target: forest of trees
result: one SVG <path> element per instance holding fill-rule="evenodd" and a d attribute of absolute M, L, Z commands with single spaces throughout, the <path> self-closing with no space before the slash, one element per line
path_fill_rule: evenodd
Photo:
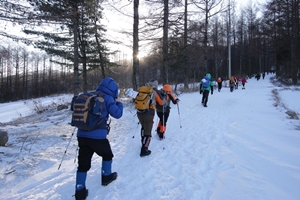
<path fill-rule="evenodd" d="M 139 13 L 140 5 L 140 0 L 125 1 L 132 11 L 131 19 L 133 24 L 131 32 L 123 33 L 132 36 L 132 59 L 123 59 L 118 56 L 120 52 L 108 48 L 109 44 L 122 42 L 106 38 L 107 29 L 102 22 L 102 17 L 105 12 L 103 5 L 107 4 L 118 5 L 117 0 L 26 0 L 22 1 L 14 0 L 1 0 L 0 5 L 0 24 L 8 24 L 21 26 L 23 33 L 34 37 L 22 37 L 0 28 L 0 41 L 7 39 L 8 43 L 0 43 L 0 102 L 5 102 L 38 97 L 62 93 L 72 93 L 77 94 L 83 91 L 93 90 L 99 83 L 103 77 L 109 76 L 114 78 L 118 83 L 120 88 L 137 88 L 151 79 L 156 79 L 161 83 L 168 83 L 173 84 L 184 83 L 185 88 L 190 83 L 199 82 L 206 72 L 211 73 L 213 78 L 222 77 L 227 80 L 229 76 L 252 76 L 258 73 L 275 71 L 277 77 L 291 80 L 291 84 L 298 84 L 299 72 L 300 45 L 299 0 L 269 0 L 263 5 L 250 3 L 238 12 L 235 0 L 151 0 L 143 1 L 143 6 L 148 6 L 148 12 Z M 147 41 L 151 48 L 146 57 L 138 59 L 140 41 Z M 34 46 L 37 50 L 29 50 L 26 46 Z M 15 45 L 15 41 L 21 42 L 26 45 Z M 121 0 L 120 7 L 114 6 L 116 10 L 121 8 Z M 121 16 L 123 12 L 115 12 Z"/>

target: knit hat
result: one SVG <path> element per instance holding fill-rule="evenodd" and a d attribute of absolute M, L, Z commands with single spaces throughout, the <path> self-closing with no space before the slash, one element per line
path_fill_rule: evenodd
<path fill-rule="evenodd" d="M 163 87 L 163 90 L 168 92 L 171 93 L 172 93 L 172 89 L 170 85 L 169 84 L 165 84 Z"/>
<path fill-rule="evenodd" d="M 147 85 L 150 86 L 154 88 L 158 88 L 158 81 L 156 80 L 152 80 L 148 82 Z"/>

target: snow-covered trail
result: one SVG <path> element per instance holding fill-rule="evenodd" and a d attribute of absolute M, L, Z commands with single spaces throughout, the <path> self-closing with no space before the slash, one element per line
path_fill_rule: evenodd
<path fill-rule="evenodd" d="M 276 156 L 273 152 L 279 153 L 286 148 L 287 141 L 273 141 L 278 144 L 272 146 L 272 134 L 279 134 L 276 127 L 283 124 L 272 124 L 272 119 L 269 124 L 261 125 L 259 119 L 270 115 L 278 118 L 278 112 L 273 105 L 272 88 L 269 80 L 259 80 L 251 79 L 251 88 L 247 83 L 245 91 L 240 88 L 231 93 L 228 88 L 223 88 L 221 92 L 214 91 L 214 94 L 209 96 L 208 108 L 202 107 L 200 93 L 182 94 L 180 98 L 180 107 L 184 108 L 184 112 L 180 112 L 180 119 L 176 105 L 172 105 L 171 113 L 167 125 L 166 140 L 158 141 L 155 131 L 157 123 L 157 117 L 154 121 L 153 137 L 150 147 L 152 153 L 150 157 L 139 158 L 140 144 L 139 132 L 140 128 L 137 124 L 137 117 L 131 113 L 132 125 L 127 141 L 123 150 L 124 156 L 116 153 L 115 166 L 120 172 L 128 167 L 138 166 L 135 170 L 124 174 L 133 178 L 131 182 L 125 183 L 119 182 L 114 185 L 116 192 L 121 186 L 133 191 L 138 187 L 146 187 L 142 194 L 134 192 L 127 197 L 127 192 L 122 193 L 122 189 L 109 198 L 136 199 L 142 198 L 147 199 L 241 199 L 263 199 L 270 198 L 274 199 L 279 196 L 290 198 L 288 190 L 294 190 L 297 186 L 293 185 L 288 188 L 284 185 L 274 185 L 271 180 L 283 177 L 276 173 L 280 170 L 285 170 L 284 162 L 280 163 L 276 162 Z M 259 162 L 263 162 L 270 168 L 262 169 Z M 268 114 L 260 111 L 261 107 L 268 108 Z M 226 187 L 227 183 L 236 186 L 232 188 Z M 296 182 L 297 178 L 290 177 L 291 181 Z M 281 118 L 287 118 L 283 112 Z M 244 159 L 246 155 L 251 157 Z M 270 152 L 270 148 L 275 151 Z M 265 129 L 258 128 L 263 126 Z M 130 137 L 135 134 L 134 138 Z"/>
<path fill-rule="evenodd" d="M 300 155 L 300 151 L 296 142 L 299 141 L 300 136 L 291 124 L 284 124 L 288 116 L 283 112 L 279 112 L 274 106 L 274 98 L 271 92 L 274 88 L 268 79 L 256 81 L 255 79 L 251 79 L 250 84 L 246 84 L 246 90 L 242 91 L 234 91 L 233 98 L 221 92 L 218 96 L 220 104 L 211 111 L 215 113 L 220 111 L 222 117 L 221 124 L 215 124 L 215 126 L 221 133 L 223 130 L 223 138 L 225 143 L 219 147 L 221 150 L 223 164 L 229 168 L 218 174 L 215 183 L 215 188 L 211 199 L 295 199 L 289 194 L 294 194 L 298 189 L 297 183 L 299 183 L 299 171 L 297 172 L 297 176 L 292 176 L 286 177 L 287 172 L 291 170 L 299 170 L 300 161 L 296 159 L 293 163 L 290 163 L 291 157 L 295 158 Z M 222 105 L 231 105 L 224 107 L 229 110 L 224 110 Z M 290 130 L 283 133 L 281 130 Z M 293 136 L 295 141 L 292 141 Z M 270 118 L 267 120 L 263 119 Z"/>
<path fill-rule="evenodd" d="M 149 148 L 153 153 L 149 156 L 141 158 L 139 155 L 141 146 L 140 127 L 133 105 L 125 105 L 124 115 L 120 120 L 112 119 L 109 139 L 115 156 L 113 162 L 113 171 L 118 171 L 118 179 L 106 187 L 101 186 L 101 158 L 94 156 L 92 166 L 88 173 L 86 185 L 89 190 L 89 195 L 87 199 L 132 200 L 143 199 L 148 200 L 157 199 L 180 200 L 184 199 L 203 200 L 218 200 L 229 199 L 233 200 L 248 199 L 295 199 L 293 195 L 298 189 L 300 160 L 296 159 L 291 163 L 292 158 L 297 158 L 300 154 L 297 142 L 300 137 L 286 120 L 286 114 L 273 106 L 272 85 L 267 79 L 258 81 L 251 79 L 246 85 L 246 90 L 239 89 L 231 93 L 228 88 L 223 88 L 221 92 L 215 90 L 213 95 L 209 96 L 208 108 L 204 108 L 201 104 L 201 96 L 198 92 L 180 94 L 180 116 L 178 113 L 177 106 L 173 104 L 167 125 L 166 138 L 160 141 L 155 133 L 158 120 L 155 116 L 152 133 L 153 137 Z M 0 187 L 1 199 L 11 200 L 22 199 L 59 199 L 63 200 L 74 199 L 75 176 L 77 165 L 74 161 L 76 157 L 77 140 L 74 134 L 60 169 L 57 170 L 74 128 L 67 124 L 70 118 L 70 112 L 59 117 L 59 123 L 56 116 L 49 117 L 53 122 L 53 126 L 40 131 L 38 127 L 27 125 L 22 130 L 27 131 L 33 136 L 39 134 L 31 152 L 22 151 L 20 156 L 15 152 L 16 163 L 12 160 L 9 165 L 21 165 L 20 169 L 16 169 L 20 183 L 13 185 L 14 181 L 10 180 L 8 175 L 2 182 L 6 189 Z M 29 167 L 22 177 L 22 168 L 26 163 Z M 275 117 L 268 122 L 260 123 L 265 117 Z M 23 147 L 28 149 L 32 147 L 32 142 Z M 20 149 L 22 142 L 18 142 L 16 152 Z M 45 143 L 45 149 L 39 149 L 41 143 Z M 281 176 L 280 171 L 290 175 L 285 177 Z M 12 134 L 19 135 L 17 127 Z M 286 133 L 281 133 L 280 130 L 290 130 Z"/>

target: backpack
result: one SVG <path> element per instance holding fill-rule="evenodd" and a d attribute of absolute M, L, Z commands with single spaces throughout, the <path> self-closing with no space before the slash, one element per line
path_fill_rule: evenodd
<path fill-rule="evenodd" d="M 137 110 L 146 110 L 150 108 L 151 102 L 151 95 L 153 91 L 153 88 L 149 86 L 142 86 L 138 89 L 138 93 L 135 99 L 135 106 Z"/>
<path fill-rule="evenodd" d="M 202 88 L 204 89 L 209 88 L 210 84 L 210 80 L 206 77 L 202 79 Z"/>
<path fill-rule="evenodd" d="M 105 117 L 107 116 L 101 116 L 102 114 L 103 109 L 105 109 L 105 101 L 101 94 L 96 92 L 89 92 L 78 95 L 76 99 L 75 97 L 72 103 L 73 107 L 72 109 L 73 111 L 72 115 L 71 126 L 74 126 L 81 130 L 89 131 L 101 128 L 106 128 L 106 124 Z"/>

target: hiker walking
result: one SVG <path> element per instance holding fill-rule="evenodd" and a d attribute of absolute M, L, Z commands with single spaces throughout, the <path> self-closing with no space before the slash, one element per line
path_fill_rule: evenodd
<path fill-rule="evenodd" d="M 257 73 L 255 77 L 257 80 L 258 81 L 260 79 L 261 75 L 260 73 Z"/>
<path fill-rule="evenodd" d="M 235 81 L 234 76 L 232 76 L 229 81 L 230 92 L 234 92 L 233 91 L 235 87 L 235 83 L 236 85 Z"/>
<path fill-rule="evenodd" d="M 109 126 L 107 123 L 109 116 L 111 116 L 117 119 L 121 118 L 123 114 L 123 104 L 117 100 L 118 96 L 118 87 L 114 79 L 107 77 L 102 80 L 95 91 L 102 94 L 105 102 L 105 108 L 101 108 L 101 116 L 104 116 L 103 120 L 104 126 L 94 130 L 90 131 L 86 131 L 78 129 L 77 134 L 78 145 L 79 149 L 78 158 L 78 166 L 76 174 L 75 197 L 76 200 L 80 200 L 85 199 L 88 195 L 88 191 L 85 184 L 87 175 L 87 171 L 91 168 L 91 160 L 94 153 L 102 157 L 102 166 L 101 171 L 102 185 L 106 186 L 117 178 L 117 172 L 111 172 L 113 155 L 111 147 L 109 142 L 107 138 L 109 131 Z"/>
<path fill-rule="evenodd" d="M 220 92 L 222 88 L 222 84 L 223 80 L 221 77 L 218 77 L 217 81 L 218 87 L 218 92 Z"/>
<path fill-rule="evenodd" d="M 234 77 L 235 83 L 235 89 L 238 89 L 239 78 L 238 77 Z"/>
<path fill-rule="evenodd" d="M 242 80 L 242 89 L 245 89 L 245 83 L 247 83 L 247 79 L 244 77 Z"/>
<path fill-rule="evenodd" d="M 139 94 L 140 94 L 144 93 L 142 90 L 144 89 L 150 92 L 145 92 L 145 98 L 147 102 L 139 102 L 138 103 L 139 99 L 138 95 L 135 100 L 137 112 L 137 116 L 141 125 L 141 141 L 142 145 L 140 155 L 141 157 L 146 156 L 151 154 L 151 152 L 148 148 L 151 140 L 152 135 L 151 134 L 153 125 L 153 121 L 155 113 L 156 105 L 157 92 L 158 82 L 157 80 L 151 80 L 150 82 L 146 83 L 146 86 L 143 86 L 138 89 Z M 144 98 L 142 97 L 141 98 L 142 101 Z M 146 106 L 147 107 L 142 107 L 142 106 Z"/>
<path fill-rule="evenodd" d="M 167 122 L 170 112 L 171 106 L 170 108 L 170 104 L 171 100 L 173 104 L 177 104 L 179 101 L 180 100 L 173 95 L 171 86 L 169 84 L 165 84 L 162 89 L 158 91 L 159 96 L 166 101 L 166 104 L 162 106 L 160 102 L 157 102 L 156 107 L 157 116 L 159 117 L 159 121 L 157 127 L 157 133 L 160 139 L 164 139 L 164 134 L 166 130 L 166 126 Z"/>
<path fill-rule="evenodd" d="M 200 94 L 204 93 L 203 94 L 202 99 L 202 103 L 204 107 L 207 107 L 207 105 L 209 93 L 211 90 L 211 95 L 213 95 L 213 87 L 214 85 L 212 81 L 211 80 L 211 76 L 208 72 L 205 77 L 201 80 L 200 85 Z"/>

